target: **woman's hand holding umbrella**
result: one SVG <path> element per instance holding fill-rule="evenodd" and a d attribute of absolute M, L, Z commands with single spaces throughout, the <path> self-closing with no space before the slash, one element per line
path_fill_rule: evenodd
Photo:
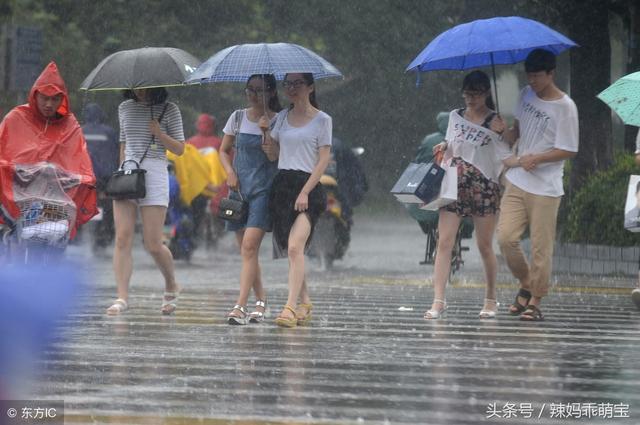
<path fill-rule="evenodd" d="M 161 129 L 159 122 L 156 120 L 151 120 L 149 125 L 149 129 L 151 133 L 156 139 L 161 140 L 161 136 L 164 134 Z"/>
<path fill-rule="evenodd" d="M 278 159 L 279 153 L 278 145 L 271 138 L 268 132 L 269 132 L 270 123 L 269 119 L 265 114 L 259 119 L 258 124 L 263 133 L 263 138 L 262 149 L 265 154 L 270 161 L 274 161 Z"/>
<path fill-rule="evenodd" d="M 495 133 L 502 135 L 507 128 L 506 124 L 503 118 L 498 114 L 491 121 L 489 125 L 489 128 Z"/>

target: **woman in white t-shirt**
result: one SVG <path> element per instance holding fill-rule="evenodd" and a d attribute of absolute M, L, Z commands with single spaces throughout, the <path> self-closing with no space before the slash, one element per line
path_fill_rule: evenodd
<path fill-rule="evenodd" d="M 117 286 L 118 298 L 107 310 L 108 315 L 116 315 L 128 309 L 129 284 L 133 268 L 132 248 L 137 211 L 139 208 L 142 222 L 144 245 L 155 261 L 165 280 L 165 290 L 161 308 L 162 314 L 172 314 L 176 308 L 180 289 L 175 279 L 173 258 L 170 251 L 162 242 L 166 213 L 169 202 L 169 188 L 166 153 L 167 149 L 177 155 L 184 153 L 184 137 L 181 114 L 176 104 L 166 101 L 168 94 L 165 88 L 125 90 L 126 100 L 119 105 L 119 122 L 120 126 L 121 160 L 140 162 L 140 167 L 146 170 L 145 178 L 146 194 L 145 198 L 133 200 L 114 200 L 115 245 L 113 259 L 113 266 Z M 134 162 L 127 162 L 122 165 L 127 166 Z"/>
<path fill-rule="evenodd" d="M 235 111 L 229 118 L 223 130 L 224 134 L 220 151 L 220 158 L 227 175 L 227 183 L 237 198 L 243 199 L 249 205 L 246 219 L 241 222 L 226 222 L 227 230 L 235 232 L 241 252 L 242 260 L 242 268 L 240 276 L 240 291 L 235 306 L 227 315 L 228 324 L 245 325 L 249 322 L 260 322 L 264 319 L 266 310 L 266 295 L 261 280 L 258 254 L 262 240 L 266 232 L 271 230 L 271 220 L 268 207 L 271 186 L 277 170 L 277 156 L 263 141 L 263 131 L 261 126 L 268 128 L 275 119 L 276 113 L 282 109 L 278 98 L 276 80 L 273 75 L 253 75 L 247 80 L 245 91 L 249 108 Z M 255 311 L 249 314 L 246 306 L 252 286 L 257 300 Z M 235 148 L 232 165 L 231 149 Z"/>
<path fill-rule="evenodd" d="M 313 75 L 308 73 L 291 73 L 286 75 L 283 84 L 287 96 L 292 103 L 288 109 L 281 111 L 278 115 L 273 129 L 267 133 L 268 144 L 276 143 L 279 148 L 278 173 L 273 183 L 270 200 L 270 209 L 273 220 L 273 235 L 276 257 L 289 256 L 289 272 L 288 276 L 289 292 L 287 302 L 280 314 L 276 319 L 276 324 L 284 327 L 292 327 L 305 324 L 310 320 L 312 307 L 305 278 L 304 252 L 313 232 L 314 227 L 320 215 L 326 209 L 326 195 L 319 182 L 329 162 L 332 136 L 332 121 L 330 116 L 318 109 L 315 97 L 315 88 Z"/>
<path fill-rule="evenodd" d="M 510 156 L 510 151 L 499 135 L 490 130 L 490 124 L 496 115 L 490 91 L 491 87 L 489 78 L 483 71 L 473 71 L 465 76 L 462 87 L 462 92 L 465 103 L 465 108 L 453 110 L 450 114 L 448 127 L 444 142 L 434 147 L 434 153 L 445 151 L 443 162 L 456 167 L 458 174 L 458 200 L 440 209 L 438 227 L 438 245 L 434 268 L 434 299 L 431 307 L 424 315 L 424 319 L 438 319 L 446 309 L 445 294 L 446 283 L 450 272 L 452 251 L 459 226 L 463 217 L 472 217 L 478 246 L 484 265 L 486 280 L 486 286 L 484 304 L 479 314 L 480 318 L 494 318 L 497 312 L 496 291 L 497 261 L 492 245 L 499 210 L 500 194 L 499 176 L 503 168 L 502 160 Z"/>

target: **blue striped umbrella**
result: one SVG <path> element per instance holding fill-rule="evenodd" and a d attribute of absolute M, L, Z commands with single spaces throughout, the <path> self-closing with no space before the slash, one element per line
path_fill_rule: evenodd
<path fill-rule="evenodd" d="M 245 82 L 251 75 L 260 74 L 272 74 L 279 80 L 283 80 L 286 73 L 312 73 L 315 79 L 334 77 L 342 77 L 340 71 L 330 63 L 312 51 L 296 44 L 286 43 L 260 43 L 236 45 L 223 49 L 201 64 L 194 72 L 187 76 L 185 83 L 241 82 Z"/>

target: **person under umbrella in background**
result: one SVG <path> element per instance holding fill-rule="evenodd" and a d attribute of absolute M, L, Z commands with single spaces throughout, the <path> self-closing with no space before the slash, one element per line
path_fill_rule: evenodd
<path fill-rule="evenodd" d="M 165 289 L 161 309 L 162 314 L 172 314 L 176 309 L 180 287 L 176 282 L 172 255 L 168 248 L 162 243 L 164 223 L 169 202 L 169 185 L 166 150 L 180 156 L 184 150 L 184 138 L 181 112 L 175 104 L 167 101 L 168 94 L 165 88 L 141 89 L 125 90 L 126 100 L 119 105 L 121 159 L 137 161 L 146 172 L 146 198 L 134 200 L 114 200 L 114 218 L 116 229 L 116 239 L 113 260 L 114 273 L 116 278 L 118 297 L 107 310 L 107 314 L 116 315 L 128 309 L 129 284 L 133 270 L 132 247 L 137 211 L 139 207 L 143 228 L 143 237 L 146 250 L 152 255 L 165 280 Z"/>
<path fill-rule="evenodd" d="M 277 172 L 277 156 L 263 141 L 263 128 L 269 128 L 278 112 L 282 109 L 278 98 L 276 80 L 273 75 L 253 75 L 248 80 L 244 89 L 250 108 L 234 111 L 226 122 L 220 157 L 227 174 L 227 184 L 233 191 L 240 192 L 243 198 L 248 204 L 248 214 L 245 222 L 227 222 L 226 230 L 235 231 L 242 257 L 242 268 L 240 276 L 240 291 L 235 305 L 227 316 L 228 324 L 245 325 L 248 321 L 259 322 L 263 320 L 266 310 L 266 295 L 262 282 L 258 257 L 260 245 L 266 232 L 271 230 L 271 218 L 269 208 L 269 197 L 273 180 Z M 245 308 L 252 286 L 257 299 L 255 311 L 249 314 Z M 235 156 L 232 164 L 230 154 L 235 146 Z"/>
<path fill-rule="evenodd" d="M 497 310 L 496 291 L 497 262 L 492 243 L 499 210 L 500 196 L 499 177 L 503 168 L 503 160 L 511 156 L 509 148 L 496 133 L 490 130 L 490 125 L 497 115 L 494 108 L 489 77 L 484 72 L 477 70 L 466 75 L 463 81 L 462 90 L 465 106 L 450 113 L 446 135 L 446 140 L 433 148 L 434 153 L 445 151 L 443 163 L 451 159 L 450 166 L 456 167 L 458 178 L 458 197 L 456 201 L 440 209 L 438 221 L 438 243 L 433 274 L 434 296 L 432 306 L 424 315 L 424 319 L 439 319 L 446 309 L 445 291 L 451 265 L 451 256 L 457 233 L 463 217 L 472 217 L 476 233 L 478 249 L 482 258 L 486 277 L 486 286 L 484 304 L 479 314 L 482 319 L 495 318 Z"/>
<path fill-rule="evenodd" d="M 500 116 L 496 121 L 496 131 L 503 132 L 504 139 L 512 143 L 519 139 L 516 149 L 516 164 L 511 164 L 505 175 L 507 183 L 501 206 L 501 212 L 498 227 L 498 241 L 509 268 L 520 284 L 520 289 L 508 312 L 513 315 L 520 315 L 521 320 L 535 321 L 544 320 L 539 305 L 548 292 L 556 230 L 557 214 L 563 193 L 563 171 L 564 161 L 577 155 L 579 142 L 578 133 L 578 111 L 572 99 L 555 85 L 556 56 L 551 52 L 543 49 L 534 49 L 525 59 L 525 71 L 529 85 L 522 90 L 516 112 L 514 126 L 508 129 Z M 530 235 L 532 258 L 529 265 L 520 246 L 521 236 L 528 227 Z"/>
<path fill-rule="evenodd" d="M 289 256 L 289 292 L 286 304 L 276 320 L 277 326 L 292 327 L 305 324 L 310 320 L 312 306 L 306 282 L 304 251 L 310 240 L 317 220 L 326 207 L 326 195 L 319 181 L 330 160 L 332 137 L 332 117 L 318 109 L 313 73 L 290 73 L 285 76 L 283 86 L 291 103 L 290 107 L 279 113 L 273 130 L 266 129 L 267 144 L 279 146 L 278 173 L 273 184 L 270 200 L 270 210 L 273 218 L 274 244 L 277 257 Z"/>
<path fill-rule="evenodd" d="M 96 176 L 96 187 L 98 194 L 98 203 L 102 210 L 102 219 L 95 225 L 93 248 L 104 248 L 112 242 L 114 237 L 113 208 L 113 202 L 104 195 L 106 184 L 110 176 L 119 167 L 119 155 L 120 149 L 115 130 L 104 122 L 104 112 L 97 103 L 90 103 L 85 107 L 83 115 L 85 122 L 82 126 L 82 130 L 85 137 L 94 172 Z"/>

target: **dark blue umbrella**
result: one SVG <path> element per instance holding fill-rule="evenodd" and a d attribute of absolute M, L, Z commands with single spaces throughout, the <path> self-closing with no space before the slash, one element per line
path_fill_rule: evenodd
<path fill-rule="evenodd" d="M 567 49 L 578 45 L 567 37 L 539 22 L 533 20 L 515 16 L 477 20 L 456 26 L 442 33 L 432 40 L 408 66 L 405 71 L 458 70 L 463 70 L 488 66 L 492 66 L 494 83 L 495 88 L 495 64 L 514 64 L 525 60 L 528 54 L 533 50 L 539 48 L 545 49 L 557 54 Z M 496 87 L 496 105 L 498 100 Z"/>

